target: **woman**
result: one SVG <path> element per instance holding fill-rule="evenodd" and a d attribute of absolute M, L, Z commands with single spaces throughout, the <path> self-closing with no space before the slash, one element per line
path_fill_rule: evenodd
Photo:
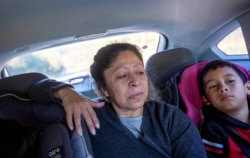
<path fill-rule="evenodd" d="M 100 49 L 94 58 L 94 62 L 91 66 L 91 74 L 96 82 L 98 90 L 105 100 L 105 106 L 102 102 L 98 105 L 86 99 L 80 98 L 78 94 L 69 87 L 65 87 L 53 92 L 53 96 L 61 100 L 67 114 L 67 118 L 69 127 L 73 127 L 72 118 L 73 118 L 79 133 L 83 132 L 79 128 L 80 117 L 82 114 L 90 130 L 90 138 L 93 151 L 95 158 L 102 157 L 106 157 L 110 158 L 115 157 L 123 158 L 134 157 L 151 157 L 156 158 L 165 157 L 163 158 L 171 157 L 202 158 L 206 157 L 205 151 L 198 130 L 191 120 L 180 110 L 176 106 L 170 105 L 164 102 L 149 100 L 149 81 L 144 69 L 144 63 L 139 49 L 134 45 L 122 43 L 108 45 Z M 93 110 L 92 106 L 98 107 Z M 38 90 L 32 91 L 37 92 Z"/>

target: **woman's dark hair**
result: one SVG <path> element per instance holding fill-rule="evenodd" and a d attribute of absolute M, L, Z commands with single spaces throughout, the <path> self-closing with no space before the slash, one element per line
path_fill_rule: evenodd
<path fill-rule="evenodd" d="M 204 88 L 204 79 L 205 75 L 209 72 L 208 71 L 217 69 L 218 68 L 227 67 L 231 68 L 238 74 L 241 79 L 243 83 L 246 83 L 248 79 L 247 78 L 241 70 L 234 64 L 230 62 L 223 60 L 215 60 L 210 62 L 202 69 L 202 70 L 199 75 L 199 85 L 200 91 L 202 95 L 205 95 Z"/>
<path fill-rule="evenodd" d="M 99 89 L 102 87 L 106 86 L 105 83 L 104 72 L 107 68 L 111 67 L 110 66 L 115 60 L 120 53 L 124 51 L 132 51 L 143 63 L 143 60 L 139 47 L 136 47 L 138 46 L 127 43 L 113 43 L 115 44 L 110 44 L 99 49 L 97 53 L 94 57 L 94 61 L 90 68 L 90 70 L 91 74 L 95 81 L 97 85 L 98 90 Z"/>

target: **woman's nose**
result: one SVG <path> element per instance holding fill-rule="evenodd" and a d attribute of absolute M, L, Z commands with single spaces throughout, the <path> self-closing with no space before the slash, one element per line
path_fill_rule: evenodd
<path fill-rule="evenodd" d="M 131 75 L 130 86 L 135 87 L 137 87 L 138 86 L 140 82 L 138 77 L 135 75 Z"/>

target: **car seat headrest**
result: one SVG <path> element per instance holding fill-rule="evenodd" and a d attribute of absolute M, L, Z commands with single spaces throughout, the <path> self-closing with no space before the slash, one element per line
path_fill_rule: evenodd
<path fill-rule="evenodd" d="M 147 62 L 146 67 L 146 71 L 148 74 L 151 81 L 154 86 L 159 87 L 165 84 L 165 82 L 173 76 L 184 68 L 198 62 L 191 51 L 185 48 L 175 48 L 177 49 L 166 50 L 155 54 L 151 56 Z"/>
<path fill-rule="evenodd" d="M 36 83 L 48 79 L 48 77 L 40 73 L 34 73 L 26 73 L 13 76 L 7 77 L 0 79 L 0 107 L 1 111 L 0 113 L 0 117 L 7 119 L 18 119 L 18 120 L 22 119 L 22 121 L 32 124 L 45 124 L 54 120 L 60 120 L 65 116 L 65 112 L 62 106 L 56 103 L 52 103 L 55 105 L 50 105 L 46 103 L 37 103 L 33 107 L 34 101 L 30 97 L 30 88 Z M 47 111 L 45 113 L 41 111 Z M 5 105 L 8 104 L 8 106 Z"/>
<path fill-rule="evenodd" d="M 46 76 L 40 73 L 24 73 L 26 74 L 21 74 L 0 79 L 0 95 L 8 93 L 13 93 L 19 96 L 20 97 L 24 98 L 28 98 L 28 93 L 27 95 L 28 89 L 32 84 L 33 84 L 42 79 L 47 78 Z M 12 84 L 15 83 L 17 84 Z"/>
<path fill-rule="evenodd" d="M 201 119 L 201 115 L 200 110 L 203 104 L 201 96 L 198 85 L 198 77 L 200 72 L 207 63 L 208 62 L 200 62 L 202 63 L 195 64 L 191 66 L 186 68 L 182 73 L 180 78 L 178 86 L 180 94 L 186 108 L 186 113 L 197 126 L 199 126 Z"/>

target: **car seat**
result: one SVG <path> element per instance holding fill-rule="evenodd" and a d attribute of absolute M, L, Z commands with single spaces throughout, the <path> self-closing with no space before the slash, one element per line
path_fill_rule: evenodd
<path fill-rule="evenodd" d="M 1 79 L 0 80 L 0 117 L 4 119 L 16 120 L 24 123 L 34 127 L 40 129 L 42 134 L 39 144 L 38 154 L 40 158 L 54 158 L 58 157 L 65 158 L 73 158 L 84 157 L 91 158 L 93 154 L 92 151 L 90 142 L 88 132 L 83 132 L 83 136 L 79 136 L 75 131 L 71 131 L 67 128 L 65 118 L 65 114 L 64 110 L 60 104 L 51 105 L 47 105 L 39 103 L 34 103 L 34 101 L 29 98 L 27 92 L 29 87 L 33 84 L 43 79 L 48 78 L 44 75 L 39 73 L 28 73 L 26 74 L 18 75 Z M 83 131 L 88 131 L 84 121 L 82 121 Z M 72 143 L 70 142 L 76 142 L 77 144 Z M 20 85 L 20 80 L 22 82 Z"/>
<path fill-rule="evenodd" d="M 205 61 L 197 63 L 191 51 L 184 48 L 178 48 L 176 49 L 168 50 L 154 54 L 148 61 L 146 65 L 146 71 L 154 86 L 159 90 L 163 100 L 171 104 L 176 105 L 183 111 L 187 114 L 188 117 L 200 128 L 202 121 L 201 109 L 203 105 L 200 93 L 198 87 L 198 77 L 199 73 L 202 69 L 207 63 L 209 61 Z M 235 65 L 240 69 L 241 69 L 246 76 L 250 79 L 250 75 L 248 71 L 243 67 L 239 65 Z"/>
<path fill-rule="evenodd" d="M 197 126 L 200 127 L 202 122 L 202 117 L 201 112 L 200 112 L 203 105 L 202 98 L 199 90 L 198 83 L 198 78 L 199 74 L 203 68 L 208 62 L 209 61 L 205 61 L 198 63 L 188 67 L 182 72 L 179 81 L 178 86 L 181 97 L 186 108 L 186 113 Z M 235 64 L 246 76 L 249 80 L 250 79 L 250 75 L 248 71 L 243 67 L 239 65 Z"/>
<path fill-rule="evenodd" d="M 178 86 L 177 87 L 179 73 L 185 68 L 193 64 L 197 63 L 196 59 L 191 51 L 185 48 L 174 48 L 176 49 L 167 50 L 157 53 L 151 56 L 148 60 L 146 64 L 146 68 L 145 68 L 151 82 L 156 89 L 160 92 L 160 96 L 162 100 L 166 101 L 166 102 L 174 105 L 179 106 L 181 105 L 179 97 Z"/>

